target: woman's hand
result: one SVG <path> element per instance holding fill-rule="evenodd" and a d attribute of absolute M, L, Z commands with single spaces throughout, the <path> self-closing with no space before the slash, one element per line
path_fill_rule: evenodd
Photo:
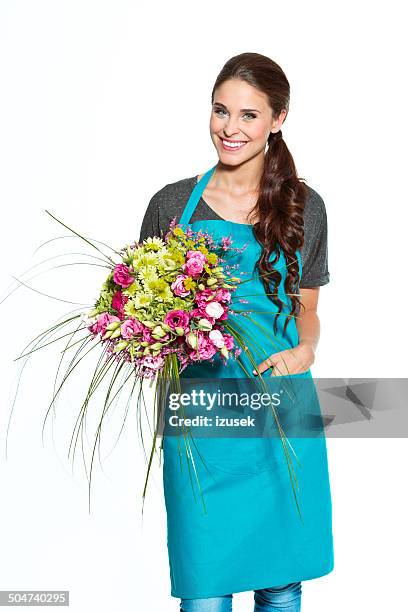
<path fill-rule="evenodd" d="M 301 341 L 297 346 L 291 349 L 287 349 L 273 354 L 258 366 L 258 370 L 261 374 L 268 369 L 272 367 L 271 376 L 282 376 L 306 372 L 313 363 L 315 358 L 315 352 L 312 343 L 305 341 Z M 254 375 L 258 375 L 257 371 L 253 370 Z"/>

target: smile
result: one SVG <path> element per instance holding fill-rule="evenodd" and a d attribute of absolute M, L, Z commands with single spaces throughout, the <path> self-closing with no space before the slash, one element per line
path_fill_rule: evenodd
<path fill-rule="evenodd" d="M 228 141 L 221 138 L 222 144 L 224 149 L 229 151 L 234 150 L 238 150 L 242 149 L 245 145 L 247 141 Z"/>

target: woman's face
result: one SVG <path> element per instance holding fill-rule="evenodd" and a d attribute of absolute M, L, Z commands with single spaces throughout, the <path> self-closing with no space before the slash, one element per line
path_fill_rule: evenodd
<path fill-rule="evenodd" d="M 266 95 L 244 81 L 230 78 L 217 88 L 214 93 L 214 100 L 211 112 L 210 125 L 210 134 L 219 156 L 220 161 L 228 165 L 238 165 L 261 153 L 264 154 L 268 138 L 271 131 L 278 132 L 287 112 L 283 110 L 278 119 L 274 119 Z"/>

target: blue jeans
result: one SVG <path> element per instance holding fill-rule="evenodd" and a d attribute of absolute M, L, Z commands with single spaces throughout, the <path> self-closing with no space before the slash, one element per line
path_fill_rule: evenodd
<path fill-rule="evenodd" d="M 301 608 L 301 582 L 295 582 L 290 584 L 255 590 L 254 591 L 254 612 L 282 611 L 289 612 L 300 612 Z M 194 599 L 181 599 L 180 608 L 180 612 L 232 612 L 232 594 L 217 597 Z"/>

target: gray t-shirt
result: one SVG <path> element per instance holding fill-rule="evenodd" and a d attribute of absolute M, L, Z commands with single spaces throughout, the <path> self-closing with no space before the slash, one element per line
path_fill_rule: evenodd
<path fill-rule="evenodd" d="M 327 218 L 324 200 L 317 192 L 307 185 L 309 194 L 306 203 L 304 213 L 304 229 L 305 237 L 304 244 L 300 251 L 303 269 L 300 287 L 309 288 L 325 285 L 329 282 L 330 278 L 328 267 L 328 241 Z M 139 242 L 149 237 L 164 235 L 168 231 L 171 220 L 175 217 L 178 223 L 191 193 L 197 181 L 197 176 L 192 176 L 166 185 L 153 195 L 149 203 L 142 222 L 140 233 Z M 201 197 L 189 222 L 222 219 Z"/>

